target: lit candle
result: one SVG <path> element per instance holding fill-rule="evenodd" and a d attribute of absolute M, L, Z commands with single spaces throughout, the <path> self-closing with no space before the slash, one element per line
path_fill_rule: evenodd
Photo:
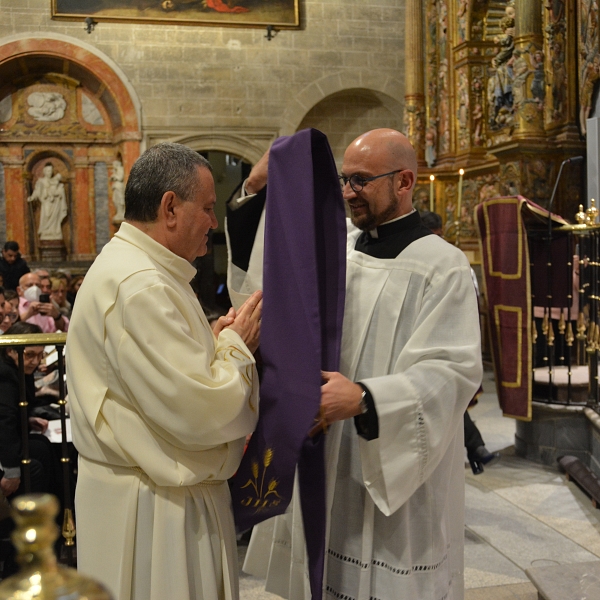
<path fill-rule="evenodd" d="M 430 178 L 430 211 L 433 212 L 434 210 L 435 199 L 434 198 L 434 183 L 435 177 L 432 173 L 429 178 Z"/>
<path fill-rule="evenodd" d="M 461 216 L 462 193 L 463 181 L 464 169 L 461 168 L 459 171 L 458 196 L 457 209 L 456 219 L 459 223 Z"/>

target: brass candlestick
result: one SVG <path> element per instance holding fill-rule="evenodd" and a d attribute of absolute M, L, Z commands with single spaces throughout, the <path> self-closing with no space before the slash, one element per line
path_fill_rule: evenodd
<path fill-rule="evenodd" d="M 12 503 L 12 514 L 16 524 L 12 539 L 18 553 L 17 559 L 21 566 L 20 572 L 0 582 L 0 600 L 60 600 L 64 599 L 75 600 L 113 600 L 110 595 L 103 586 L 80 574 L 76 570 L 58 565 L 53 550 L 53 544 L 58 536 L 58 528 L 54 521 L 59 508 L 57 498 L 48 494 L 32 494 L 17 497 Z"/>

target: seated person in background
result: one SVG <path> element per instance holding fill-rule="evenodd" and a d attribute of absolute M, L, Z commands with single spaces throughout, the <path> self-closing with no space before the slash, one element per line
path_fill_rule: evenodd
<path fill-rule="evenodd" d="M 64 279 L 60 278 L 53 278 L 50 279 L 51 286 L 51 290 L 50 294 L 52 303 L 57 307 L 61 314 L 65 317 L 70 318 L 72 310 L 71 304 L 67 299 L 67 286 Z"/>
<path fill-rule="evenodd" d="M 20 400 L 18 366 L 18 353 L 16 348 L 4 348 L 0 349 L 0 462 L 2 466 L 0 482 L 0 489 L 5 496 L 11 497 L 25 493 L 21 469 L 22 450 Z M 47 429 L 48 421 L 37 417 L 29 416 L 30 431 L 40 433 L 30 433 L 28 437 L 30 468 L 31 493 L 51 493 L 61 497 L 60 470 L 50 442 L 42 433 Z M 26 346 L 23 351 L 26 392 L 26 399 L 29 405 L 28 412 L 35 401 L 35 391 L 33 374 L 39 366 L 43 358 L 44 346 Z M 6 335 L 43 333 L 38 326 L 20 321 L 7 330 Z M 18 570 L 12 554 L 5 559 L 2 577 L 7 577 Z M 3 522 L 0 531 L 0 538 L 5 537 L 10 524 Z"/>
<path fill-rule="evenodd" d="M 19 303 L 20 320 L 38 325 L 44 333 L 54 333 L 58 331 L 66 332 L 68 329 L 69 320 L 60 313 L 58 309 L 50 301 L 46 302 L 40 302 L 40 294 L 50 294 L 51 290 L 49 279 L 41 280 L 37 274 L 33 273 L 29 273 L 22 276 L 17 287 L 17 292 L 20 298 Z"/>
<path fill-rule="evenodd" d="M 10 303 L 13 309 L 18 313 L 19 303 L 19 297 L 16 290 L 9 290 L 4 287 L 4 293 L 5 301 Z"/>
<path fill-rule="evenodd" d="M 13 290 L 4 290 L 4 303 L 2 307 L 2 312 L 3 318 L 0 322 L 0 335 L 4 334 L 13 324 L 19 320 L 19 310 L 18 312 L 19 299 L 17 293 Z"/>
<path fill-rule="evenodd" d="M 3 279 L 3 286 L 7 289 L 16 290 L 19 283 L 20 278 L 30 270 L 26 262 L 21 256 L 19 252 L 19 244 L 15 241 L 7 241 L 4 245 L 0 259 L 0 273 Z"/>
<path fill-rule="evenodd" d="M 79 275 L 72 278 L 68 287 L 67 295 L 67 299 L 70 303 L 72 308 L 74 306 L 75 300 L 80 287 L 83 281 L 84 277 L 83 275 Z"/>

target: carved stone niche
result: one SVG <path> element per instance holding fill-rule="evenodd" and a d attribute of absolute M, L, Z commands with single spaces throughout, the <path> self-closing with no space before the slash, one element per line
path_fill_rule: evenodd
<path fill-rule="evenodd" d="M 44 262 L 60 262 L 66 259 L 71 236 L 70 184 L 69 169 L 65 161 L 50 150 L 43 150 L 35 155 L 29 163 L 25 177 L 29 184 L 27 199 L 27 208 L 29 219 L 30 240 L 33 246 L 32 253 Z"/>

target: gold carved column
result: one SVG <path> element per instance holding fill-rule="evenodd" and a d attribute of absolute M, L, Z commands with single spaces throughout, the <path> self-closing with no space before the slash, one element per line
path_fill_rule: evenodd
<path fill-rule="evenodd" d="M 405 91 L 404 130 L 416 152 L 419 165 L 425 165 L 425 126 L 426 122 L 425 113 L 424 62 L 423 11 L 421 0 L 406 0 L 405 54 Z"/>
<path fill-rule="evenodd" d="M 543 7 L 539 0 L 524 0 L 518 4 L 515 19 L 515 40 L 513 56 L 513 78 L 512 85 L 515 119 L 515 128 L 514 139 L 529 139 L 538 136 L 544 137 L 544 100 L 546 92 L 544 56 L 543 48 L 542 15 Z"/>

